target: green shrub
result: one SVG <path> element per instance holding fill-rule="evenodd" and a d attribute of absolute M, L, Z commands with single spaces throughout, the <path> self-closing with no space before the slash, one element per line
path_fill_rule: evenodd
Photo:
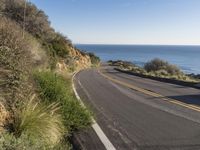
<path fill-rule="evenodd" d="M 167 61 L 164 61 L 160 59 L 156 58 L 157 59 L 154 59 L 148 62 L 144 65 L 144 69 L 148 72 L 155 72 L 161 70 L 166 70 L 168 74 L 172 75 L 176 75 L 181 74 L 181 71 L 177 66 L 169 64 Z"/>
<path fill-rule="evenodd" d="M 62 143 L 62 142 L 55 145 L 56 146 L 47 145 L 43 140 L 35 138 L 32 138 L 26 134 L 24 134 L 17 138 L 12 134 L 8 133 L 4 133 L 0 135 L 0 149 L 3 150 L 69 150 L 71 149 L 71 145 L 68 143 Z"/>
<path fill-rule="evenodd" d="M 166 61 L 164 61 L 160 59 L 156 58 L 148 62 L 142 67 L 136 65 L 130 62 L 120 60 L 114 61 L 110 60 L 107 62 L 111 65 L 117 66 L 120 69 L 133 72 L 135 73 L 144 75 L 149 76 L 156 77 L 167 78 L 171 79 L 180 80 L 188 82 L 193 82 L 198 83 L 199 81 L 199 80 L 191 75 L 190 76 L 185 74 L 175 65 L 170 64 Z"/>
<path fill-rule="evenodd" d="M 144 69 L 148 72 L 162 70 L 160 69 L 165 69 L 165 67 L 169 64 L 167 62 L 157 58 L 155 59 L 154 59 L 148 62 L 144 65 Z"/>
<path fill-rule="evenodd" d="M 91 63 L 94 65 L 99 65 L 100 61 L 100 58 L 95 55 L 92 53 L 88 53 L 89 57 L 90 55 Z"/>
<path fill-rule="evenodd" d="M 48 20 L 48 16 L 40 9 L 37 8 L 34 4 L 30 2 L 26 2 L 26 19 L 25 30 L 29 33 L 33 35 L 34 37 L 42 39 L 47 39 L 51 37 L 54 31 L 51 27 L 50 25 L 50 21 Z M 3 10 L 4 14 L 6 17 L 11 19 L 18 23 L 21 27 L 23 27 L 24 21 L 24 0 L 1 0 L 4 5 L 4 7 L 2 7 L 2 12 Z"/>
<path fill-rule="evenodd" d="M 156 75 L 161 76 L 168 76 L 169 74 L 167 70 L 161 69 L 162 70 L 158 70 L 154 72 Z"/>
<path fill-rule="evenodd" d="M 166 71 L 170 74 L 173 75 L 179 75 L 183 74 L 180 69 L 181 68 L 179 68 L 175 65 L 170 64 L 166 67 Z"/>
<path fill-rule="evenodd" d="M 37 8 L 34 4 L 30 2 L 26 2 L 26 23 L 24 27 L 24 5 L 25 1 L 23 0 L 1 0 L 1 2 L 0 11 L 3 12 L 4 16 L 18 23 L 18 24 L 21 28 L 25 27 L 24 29 L 39 41 L 44 47 L 44 48 L 49 55 L 54 57 L 59 56 L 57 57 L 65 58 L 68 53 L 68 47 L 72 47 L 72 42 L 67 38 L 61 34 L 56 32 L 55 31 L 52 27 L 47 15 L 42 10 Z M 53 65 L 54 59 L 52 60 L 49 61 L 53 61 L 51 65 Z"/>
<path fill-rule="evenodd" d="M 132 63 L 127 61 L 119 60 L 114 61 L 110 60 L 107 62 L 111 65 L 116 66 L 120 66 L 124 68 L 133 67 L 134 67 L 136 66 Z"/>
<path fill-rule="evenodd" d="M 48 146 L 45 146 L 45 145 L 42 140 L 34 139 L 31 138 L 27 135 L 23 134 L 21 137 L 17 138 L 12 134 L 8 133 L 4 133 L 0 135 L 0 149 L 3 150 L 34 150 L 38 149 L 39 150 L 43 150 L 47 149 Z"/>
<path fill-rule="evenodd" d="M 44 141 L 50 145 L 54 145 L 60 142 L 61 139 L 64 133 L 64 128 L 61 115 L 58 112 L 60 108 L 58 103 L 52 103 L 48 105 L 45 105 L 34 101 L 34 96 L 32 96 L 29 101 L 28 100 L 22 108 L 22 109 L 15 113 L 13 127 L 13 133 L 16 137 L 20 137 L 21 135 L 26 134 L 35 139 L 40 139 Z"/>
<path fill-rule="evenodd" d="M 63 102 L 63 116 L 65 121 L 65 125 L 67 129 L 71 130 L 71 132 L 86 128 L 90 126 L 92 122 L 91 117 L 91 113 L 88 109 L 83 107 L 77 99 L 73 97 L 71 97 L 70 100 L 66 101 Z"/>
<path fill-rule="evenodd" d="M 136 66 L 134 67 L 132 67 L 131 70 L 132 72 L 142 74 L 146 74 L 146 72 L 143 68 Z"/>
<path fill-rule="evenodd" d="M 40 89 L 41 97 L 46 100 L 47 104 L 49 102 L 59 102 L 61 105 L 62 114 L 65 126 L 69 131 L 79 130 L 79 129 L 87 127 L 92 124 L 91 123 L 91 115 L 90 111 L 89 111 L 81 105 L 75 97 L 71 86 L 71 80 L 64 79 L 62 76 L 52 72 L 48 71 L 46 72 L 36 72 L 35 75 L 35 79 Z"/>
<path fill-rule="evenodd" d="M 52 71 L 47 71 L 45 72 L 36 72 L 34 75 L 35 78 L 37 83 L 38 83 L 40 92 L 43 100 L 44 99 L 47 100 L 49 102 L 55 102 L 55 101 L 59 102 L 63 100 L 64 99 L 69 96 L 67 93 L 70 93 L 70 87 L 67 87 L 70 85 L 70 81 L 68 81 L 63 78 L 55 73 L 50 72 Z"/>
<path fill-rule="evenodd" d="M 63 58 L 67 58 L 65 57 L 69 54 L 69 50 L 68 50 L 71 45 L 67 44 L 69 43 L 69 40 L 61 34 L 60 33 L 56 33 L 56 37 L 55 38 L 51 40 L 51 44 L 53 49 L 51 50 L 55 51 L 56 55 L 57 55 Z"/>

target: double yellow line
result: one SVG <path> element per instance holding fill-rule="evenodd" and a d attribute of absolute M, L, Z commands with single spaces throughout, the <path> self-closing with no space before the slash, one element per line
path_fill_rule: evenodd
<path fill-rule="evenodd" d="M 150 91 L 137 87 L 131 84 L 126 83 L 115 79 L 103 73 L 99 70 L 99 73 L 104 77 L 116 83 L 124 86 L 137 91 L 147 95 L 152 96 L 156 98 L 160 98 L 161 99 L 169 102 L 175 104 L 191 109 L 196 111 L 200 112 L 200 107 L 193 105 L 184 103 L 174 99 L 169 98 L 160 94 Z"/>

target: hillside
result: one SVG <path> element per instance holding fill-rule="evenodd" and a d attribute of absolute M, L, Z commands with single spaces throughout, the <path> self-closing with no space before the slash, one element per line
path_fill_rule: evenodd
<path fill-rule="evenodd" d="M 79 68 L 89 67 L 91 64 L 90 58 L 88 54 L 82 52 L 74 47 L 71 41 L 65 36 L 60 33 L 56 32 L 51 26 L 49 19 L 48 21 L 48 16 L 41 10 L 37 8 L 34 4 L 30 3 L 30 2 L 25 5 L 23 0 L 1 0 L 1 5 L 0 10 L 2 15 L 0 16 L 4 16 L 14 21 L 23 29 L 37 39 L 37 40 L 42 46 L 42 47 L 51 58 L 53 60 L 50 60 L 53 66 L 51 67 L 55 67 L 55 61 L 57 62 L 62 61 L 66 62 L 66 64 L 70 63 L 74 65 Z M 24 12 L 25 14 L 25 19 L 24 16 Z"/>
<path fill-rule="evenodd" d="M 71 74 L 78 70 L 98 65 L 100 59 L 91 53 L 85 53 L 75 48 L 70 40 L 62 34 L 57 32 L 52 28 L 47 15 L 30 2 L 26 3 L 22 0 L 0 0 L 0 149 L 11 149 L 15 150 L 28 149 L 69 149 L 73 146 L 69 142 L 71 135 L 76 131 L 84 129 L 91 125 L 92 121 L 90 112 L 87 108 L 83 108 L 79 102 L 75 98 L 71 85 Z"/>

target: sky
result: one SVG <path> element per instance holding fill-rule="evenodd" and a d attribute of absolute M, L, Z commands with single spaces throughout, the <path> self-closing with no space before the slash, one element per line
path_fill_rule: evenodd
<path fill-rule="evenodd" d="M 38 6 L 37 7 L 44 10 L 56 31 L 61 32 L 69 38 L 76 44 L 150 44 L 173 45 L 200 45 L 200 0 L 29 0 Z"/>

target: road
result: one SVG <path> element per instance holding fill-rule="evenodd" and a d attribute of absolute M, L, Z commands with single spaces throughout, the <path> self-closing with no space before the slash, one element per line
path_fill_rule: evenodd
<path fill-rule="evenodd" d="M 200 90 L 192 88 L 161 82 L 134 76 L 119 72 L 108 66 L 104 66 L 99 69 L 90 69 L 79 72 L 75 78 L 75 85 L 79 95 L 86 105 L 94 111 L 96 121 L 115 148 L 121 150 L 196 150 L 200 150 L 200 109 L 198 105 L 200 105 Z M 94 132 L 90 130 L 85 134 L 81 134 L 79 137 L 87 147 L 84 149 L 96 149 L 98 150 L 105 149 L 104 147 Z"/>

